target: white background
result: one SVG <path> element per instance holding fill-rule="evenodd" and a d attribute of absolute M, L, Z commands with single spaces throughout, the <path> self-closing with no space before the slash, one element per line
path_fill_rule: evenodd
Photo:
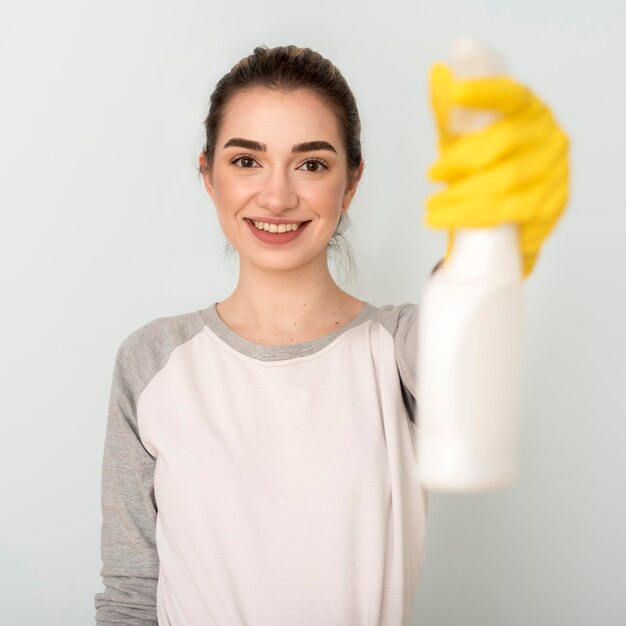
<path fill-rule="evenodd" d="M 431 494 L 427 555 L 414 609 L 414 625 L 609 626 L 626 623 L 623 562 L 626 555 L 624 358 L 626 306 L 625 236 L 626 108 L 626 3 L 531 0 L 336 2 L 320 0 L 282 2 L 120 1 L 94 2 L 62 0 L 55 2 L 3 2 L 0 12 L 0 187 L 2 299 L 2 406 L 0 442 L 0 609 L 2 624 L 65 626 L 94 623 L 93 595 L 100 590 L 100 472 L 109 389 L 115 352 L 123 337 L 154 318 L 195 310 L 225 298 L 235 286 L 237 261 L 223 259 L 223 235 L 195 171 L 209 96 L 217 80 L 257 45 L 297 44 L 314 48 L 338 65 L 355 92 L 362 117 L 365 176 L 353 205 L 351 238 L 360 268 L 361 289 L 354 294 L 375 304 L 418 302 L 427 276 L 445 248 L 444 234 L 423 227 L 423 200 L 431 190 L 424 171 L 435 158 L 433 123 L 428 105 L 426 76 L 431 62 L 446 58 L 452 38 L 462 33 L 477 34 L 504 54 L 515 77 L 532 87 L 553 110 L 572 139 L 572 198 L 567 212 L 549 240 L 525 289 L 526 319 L 521 426 L 521 478 L 512 489 L 472 496 Z"/>

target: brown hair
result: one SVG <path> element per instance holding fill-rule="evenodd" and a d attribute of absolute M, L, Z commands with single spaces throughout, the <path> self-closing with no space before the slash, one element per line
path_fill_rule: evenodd
<path fill-rule="evenodd" d="M 320 96 L 337 116 L 347 154 L 348 173 L 354 177 L 362 159 L 361 146 L 361 124 L 355 98 L 346 80 L 337 68 L 319 53 L 309 48 L 289 45 L 275 47 L 257 46 L 252 54 L 242 59 L 232 67 L 230 71 L 219 80 L 210 98 L 209 113 L 204 121 L 206 140 L 203 150 L 207 166 L 198 169 L 200 174 L 210 173 L 214 160 L 217 136 L 227 103 L 234 94 L 241 90 L 256 86 L 285 91 L 303 88 L 310 90 Z M 343 236 L 350 224 L 347 214 L 343 212 L 337 228 L 328 245 L 329 250 L 342 253 L 347 257 L 351 278 L 355 273 L 355 267 L 350 246 Z M 232 247 L 226 242 L 227 251 L 232 251 Z M 339 240 L 344 240 L 344 244 L 339 246 Z"/>

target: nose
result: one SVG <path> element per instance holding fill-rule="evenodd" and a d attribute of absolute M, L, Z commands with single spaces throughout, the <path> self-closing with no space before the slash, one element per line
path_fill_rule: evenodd
<path fill-rule="evenodd" d="M 269 170 L 267 175 L 262 182 L 262 186 L 257 196 L 259 206 L 274 214 L 279 214 L 288 209 L 296 208 L 298 204 L 298 195 L 288 172 L 280 168 L 275 168 Z"/>

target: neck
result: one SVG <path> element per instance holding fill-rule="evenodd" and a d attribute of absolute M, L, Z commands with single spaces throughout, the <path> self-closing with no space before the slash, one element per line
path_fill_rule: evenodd
<path fill-rule="evenodd" d="M 231 324 L 242 329 L 262 329 L 271 333 L 286 333 L 298 329 L 311 328 L 325 323 L 330 317 L 334 317 L 358 301 L 339 287 L 335 282 L 328 268 L 326 254 L 311 263 L 287 270 L 269 270 L 248 264 L 240 259 L 240 272 L 237 285 L 232 294 L 218 305 L 219 312 L 230 320 Z"/>

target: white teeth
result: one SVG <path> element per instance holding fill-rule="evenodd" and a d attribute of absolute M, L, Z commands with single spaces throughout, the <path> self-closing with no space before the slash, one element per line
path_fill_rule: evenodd
<path fill-rule="evenodd" d="M 299 227 L 299 223 L 286 224 L 282 224 L 268 223 L 260 221 L 255 221 L 254 224 L 257 229 L 263 230 L 274 233 L 278 232 L 280 233 L 295 230 Z"/>

